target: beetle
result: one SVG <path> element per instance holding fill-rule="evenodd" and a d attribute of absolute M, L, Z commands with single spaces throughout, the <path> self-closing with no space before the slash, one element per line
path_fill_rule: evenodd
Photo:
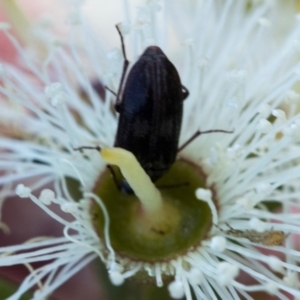
<path fill-rule="evenodd" d="M 133 153 L 145 171 L 154 182 L 167 172 L 176 159 L 183 112 L 183 102 L 188 96 L 188 91 L 181 83 L 179 75 L 175 67 L 163 52 L 158 46 L 148 46 L 138 60 L 131 69 L 127 77 L 123 92 L 121 101 L 117 98 L 116 109 L 120 115 L 117 132 L 114 146 L 125 149 Z M 127 61 L 124 49 L 123 54 L 126 62 Z"/>
<path fill-rule="evenodd" d="M 229 133 L 229 131 L 219 130 L 198 131 L 179 148 L 178 147 L 180 133 L 183 113 L 183 101 L 188 97 L 189 93 L 187 89 L 182 84 L 177 69 L 164 53 L 160 47 L 156 46 L 149 46 L 131 68 L 125 81 L 125 78 L 129 64 L 126 54 L 124 42 L 122 34 L 118 25 L 115 25 L 121 40 L 122 51 L 124 60 L 123 69 L 116 99 L 115 109 L 119 114 L 119 121 L 114 146 L 125 149 L 133 153 L 142 167 L 152 180 L 154 182 L 164 175 L 170 168 L 176 159 L 177 153 L 184 148 L 200 134 L 215 132 L 222 132 Z M 124 178 L 119 185 L 116 175 L 111 167 L 108 166 L 112 173 L 114 180 L 122 191 L 129 193 L 134 193 Z M 80 149 L 87 148 L 94 148 L 92 147 L 80 147 Z M 112 90 L 106 87 L 110 91 L 115 94 Z"/>

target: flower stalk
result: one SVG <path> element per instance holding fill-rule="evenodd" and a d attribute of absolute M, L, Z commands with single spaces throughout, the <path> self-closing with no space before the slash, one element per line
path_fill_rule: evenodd
<path fill-rule="evenodd" d="M 131 218 L 133 232 L 137 232 L 146 238 L 154 238 L 158 233 L 162 233 L 166 234 L 173 231 L 175 226 L 177 229 L 180 217 L 179 212 L 170 204 L 164 201 L 160 192 L 155 186 L 151 180 L 132 153 L 122 148 L 105 148 L 101 150 L 101 156 L 108 164 L 112 164 L 119 167 L 124 177 L 133 190 L 136 196 L 139 200 L 140 205 L 136 206 L 132 215 Z"/>
<path fill-rule="evenodd" d="M 124 149 L 120 148 L 105 148 L 101 150 L 101 156 L 107 163 L 111 164 L 116 165 L 120 168 L 123 175 L 133 190 L 140 201 L 143 214 L 150 218 L 156 218 L 160 219 L 166 217 L 161 213 L 162 211 L 163 202 L 162 199 L 161 194 L 152 182 L 150 178 L 146 173 L 138 162 L 134 155 L 130 152 Z"/>

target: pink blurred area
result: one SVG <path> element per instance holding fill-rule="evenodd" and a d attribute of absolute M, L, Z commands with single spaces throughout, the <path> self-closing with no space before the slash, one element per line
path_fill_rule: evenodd
<path fill-rule="evenodd" d="M 37 1 L 33 0 L 19 0 L 17 2 L 24 13 L 32 23 L 36 22 L 40 18 L 49 14 L 55 15 L 56 19 L 61 21 L 57 21 L 57 27 L 59 27 L 63 22 L 66 12 L 65 6 L 59 4 L 59 2 L 55 0 L 50 1 L 50 0 Z M 0 60 L 8 62 L 15 63 L 16 61 L 16 52 L 14 48 L 6 36 L 4 32 L 0 30 Z M 4 8 L 5 7 L 2 1 L 0 1 L 0 22 L 6 22 L 10 23 L 10 20 Z M 10 30 L 16 37 L 20 43 L 24 42 L 21 37 L 17 35 L 13 28 Z"/>
<path fill-rule="evenodd" d="M 0 61 L 2 60 L 11 62 L 14 61 L 16 53 L 15 49 L 14 48 L 8 40 L 4 33 L 1 30 L 0 33 Z M 4 22 L 8 20 L 7 19 L 4 14 L 4 13 L 0 8 L 0 22 Z"/>
<path fill-rule="evenodd" d="M 121 22 L 126 21 L 124 5 L 125 2 L 117 0 L 104 1 L 90 0 L 82 1 L 78 0 L 78 2 L 83 2 L 81 12 L 84 19 L 101 43 L 107 50 L 113 47 L 119 46 L 119 37 L 116 32 L 115 25 Z M 51 22 L 51 28 L 60 35 L 68 32 L 70 28 L 67 21 L 76 6 L 74 6 L 75 1 L 53 0 L 12 0 L 17 2 L 22 10 L 31 22 L 33 25 L 39 20 L 45 18 Z M 0 30 L 0 60 L 14 61 L 16 53 L 11 45 L 7 41 L 3 33 Z M 9 21 L 4 12 L 2 0 L 0 0 L 0 22 Z M 130 2 L 134 12 L 137 5 L 144 1 L 139 0 L 133 0 Z M 15 33 L 12 29 L 11 32 Z"/>
<path fill-rule="evenodd" d="M 24 243 L 33 238 L 38 237 L 59 237 L 63 236 L 63 226 L 53 219 L 30 200 L 17 197 L 13 197 L 5 200 L 2 210 L 2 216 L 1 221 L 5 223 L 9 228 L 11 232 L 8 234 L 0 230 L 0 247 Z M 73 300 L 91 299 L 89 300 L 105 299 L 101 283 L 92 262 L 55 291 L 50 299 L 58 300 L 75 299 Z M 22 265 L 0 268 L 0 276 L 17 284 L 21 282 L 29 273 L 28 269 Z M 66 220 L 72 221 L 73 219 L 70 214 L 63 213 L 58 205 L 51 205 L 50 209 L 58 215 L 62 217 Z M 41 267 L 43 263 L 32 264 L 33 268 Z M 33 193 L 39 195 L 41 191 L 40 190 Z"/>

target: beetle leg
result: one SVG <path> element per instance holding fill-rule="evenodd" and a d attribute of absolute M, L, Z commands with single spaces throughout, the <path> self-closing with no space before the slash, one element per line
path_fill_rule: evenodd
<path fill-rule="evenodd" d="M 189 92 L 187 88 L 186 87 L 182 85 L 181 87 L 182 87 L 183 100 L 184 100 L 189 96 Z"/>
<path fill-rule="evenodd" d="M 111 174 L 114 182 L 116 186 L 118 189 L 119 191 L 120 189 L 120 187 L 117 176 L 114 170 L 111 165 L 107 165 L 107 167 Z"/>
<path fill-rule="evenodd" d="M 81 151 L 85 149 L 96 150 L 100 152 L 101 151 L 101 147 L 97 146 L 80 146 L 82 147 L 74 148 L 72 149 L 75 151 Z"/>
<path fill-rule="evenodd" d="M 126 73 L 129 63 L 129 62 L 126 55 L 124 40 L 123 36 L 120 29 L 118 25 L 116 25 L 116 28 L 120 36 L 122 49 L 123 56 L 124 60 L 123 67 L 120 84 L 119 87 L 116 98 L 116 101 L 115 108 L 117 112 L 120 112 L 120 107 L 121 101 L 120 96 Z"/>
<path fill-rule="evenodd" d="M 187 146 L 194 140 L 199 136 L 202 134 L 215 133 L 233 133 L 233 131 L 229 131 L 216 129 L 216 130 L 199 131 L 199 130 L 194 133 L 183 145 L 178 148 L 177 152 L 179 152 L 181 151 Z"/>
<path fill-rule="evenodd" d="M 214 223 L 213 225 L 221 231 L 225 233 L 227 232 L 227 231 L 221 228 L 221 227 Z M 227 224 L 227 223 L 226 222 L 226 224 Z"/>
<path fill-rule="evenodd" d="M 229 223 L 225 222 L 225 223 L 229 229 L 235 231 L 235 230 Z"/>
<path fill-rule="evenodd" d="M 112 93 L 113 95 L 117 96 L 117 94 L 115 92 L 105 85 L 104 88 L 105 86 L 105 90 L 106 89 Z"/>

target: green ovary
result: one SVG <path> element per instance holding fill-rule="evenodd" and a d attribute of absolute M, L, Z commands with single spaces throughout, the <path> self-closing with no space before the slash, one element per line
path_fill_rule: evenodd
<path fill-rule="evenodd" d="M 134 195 L 130 195 L 120 192 L 116 186 L 109 172 L 105 172 L 101 177 L 94 191 L 103 201 L 110 217 L 110 224 L 109 233 L 112 247 L 118 255 L 136 260 L 148 262 L 167 261 L 185 253 L 194 247 L 198 246 L 205 237 L 211 225 L 211 212 L 206 202 L 198 200 L 195 196 L 195 190 L 198 188 L 207 188 L 205 185 L 205 176 L 198 167 L 193 164 L 181 160 L 174 163 L 170 171 L 155 183 L 158 188 L 161 186 L 169 187 L 159 189 L 163 198 L 163 209 L 166 217 L 154 224 L 143 213 L 138 198 Z M 102 239 L 103 233 L 104 220 L 102 212 L 98 205 L 93 204 L 91 208 L 91 213 L 94 217 L 93 224 L 95 229 Z M 187 182 L 189 185 L 182 185 Z"/>

